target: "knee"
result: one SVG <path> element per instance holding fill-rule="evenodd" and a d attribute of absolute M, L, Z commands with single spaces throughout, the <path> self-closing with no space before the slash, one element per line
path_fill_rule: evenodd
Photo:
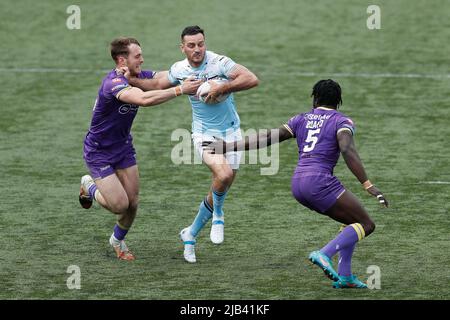
<path fill-rule="evenodd" d="M 216 178 L 220 184 L 224 186 L 230 186 L 233 180 L 233 172 L 231 168 L 226 168 L 228 169 L 221 170 L 217 175 L 216 173 Z"/>
<path fill-rule="evenodd" d="M 367 237 L 369 235 L 374 232 L 376 225 L 375 227 L 375 223 L 371 220 L 367 221 L 369 222 L 364 223 L 363 227 L 365 232 L 365 236 Z"/>
<path fill-rule="evenodd" d="M 129 202 L 127 197 L 121 197 L 116 199 L 111 203 L 110 204 L 110 209 L 113 213 L 118 214 L 126 214 L 129 208 L 130 203 Z"/>

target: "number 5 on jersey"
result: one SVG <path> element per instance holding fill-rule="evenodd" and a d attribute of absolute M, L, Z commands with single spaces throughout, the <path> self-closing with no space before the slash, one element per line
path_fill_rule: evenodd
<path fill-rule="evenodd" d="M 320 128 L 318 129 L 312 130 L 308 130 L 308 134 L 306 139 L 305 142 L 309 144 L 306 144 L 303 149 L 303 152 L 309 152 L 313 150 L 318 140 L 318 139 L 317 135 L 319 134 L 321 129 Z"/>

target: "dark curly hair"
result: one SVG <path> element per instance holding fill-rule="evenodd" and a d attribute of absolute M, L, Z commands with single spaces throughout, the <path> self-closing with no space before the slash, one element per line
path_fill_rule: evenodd
<path fill-rule="evenodd" d="M 342 90 L 339 84 L 331 79 L 321 80 L 316 83 L 313 88 L 311 96 L 314 97 L 314 106 L 331 106 L 337 109 L 343 103 L 341 95 Z"/>

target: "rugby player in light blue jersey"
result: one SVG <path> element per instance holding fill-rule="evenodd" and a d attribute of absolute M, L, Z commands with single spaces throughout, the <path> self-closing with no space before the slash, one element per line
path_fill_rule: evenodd
<path fill-rule="evenodd" d="M 222 243 L 224 239 L 224 219 L 223 206 L 227 193 L 233 182 L 240 164 L 241 152 L 232 152 L 225 155 L 204 153 L 202 144 L 206 141 L 213 141 L 215 136 L 227 141 L 241 140 L 240 121 L 237 113 L 232 92 L 246 90 L 258 85 L 259 79 L 245 67 L 236 63 L 228 57 L 206 50 L 204 31 L 198 26 L 188 26 L 182 31 L 180 49 L 187 58 L 172 65 L 165 81 L 159 81 L 159 89 L 184 83 L 188 79 L 201 79 L 205 81 L 216 79 L 228 80 L 219 84 L 210 81 L 211 89 L 204 102 L 200 101 L 198 96 L 190 94 L 189 99 L 191 104 L 193 117 L 192 126 L 192 139 L 195 148 L 202 160 L 212 172 L 212 183 L 207 196 L 201 201 L 198 212 L 192 224 L 180 232 L 180 237 L 184 244 L 184 257 L 186 261 L 192 263 L 196 262 L 195 250 L 196 238 L 198 233 L 212 217 L 212 223 L 210 235 L 211 241 L 216 244 Z M 134 77 L 130 79 L 130 83 L 143 89 L 147 90 L 151 80 Z M 217 97 L 229 94 L 227 99 L 218 103 Z"/>

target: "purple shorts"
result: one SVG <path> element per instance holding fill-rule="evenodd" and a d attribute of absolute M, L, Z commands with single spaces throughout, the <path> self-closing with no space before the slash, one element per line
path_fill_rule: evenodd
<path fill-rule="evenodd" d="M 312 210 L 316 211 L 323 214 L 333 206 L 346 189 L 337 178 L 331 174 L 327 173 L 314 173 L 310 172 L 308 173 L 297 173 L 292 177 L 291 186 L 292 193 L 298 202 Z"/>
<path fill-rule="evenodd" d="M 137 164 L 135 150 L 131 142 L 128 141 L 123 143 L 107 147 L 101 148 L 94 147 L 88 143 L 84 142 L 84 159 L 93 179 L 101 179 L 115 173 L 116 170 L 129 168 Z"/>

